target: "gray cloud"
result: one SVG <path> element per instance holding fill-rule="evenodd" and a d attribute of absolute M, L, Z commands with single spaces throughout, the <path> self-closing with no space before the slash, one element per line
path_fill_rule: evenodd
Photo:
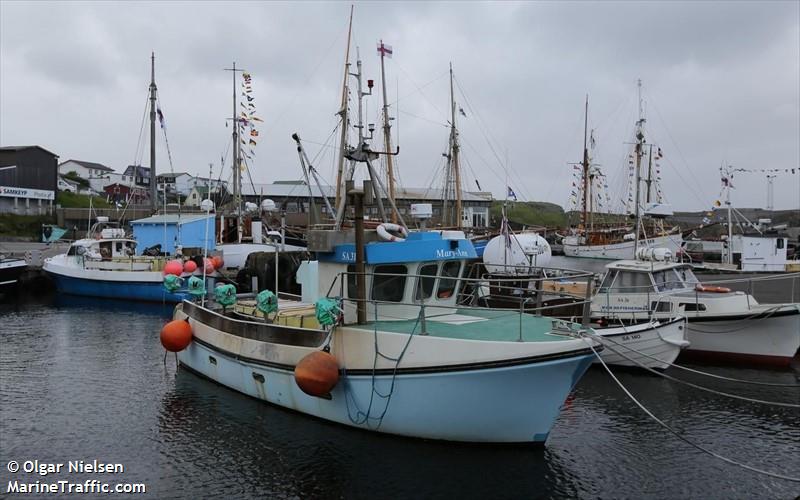
<path fill-rule="evenodd" d="M 360 48 L 366 77 L 380 80 L 375 44 L 381 37 L 396 50 L 386 69 L 390 96 L 402 98 L 393 109 L 400 138 L 399 176 L 404 184 L 415 187 L 432 181 L 447 142 L 448 61 L 454 64 L 458 86 L 455 96 L 469 116 L 459 117 L 467 180 L 502 195 L 507 180 L 523 196 L 566 204 L 573 174 L 568 162 L 580 160 L 584 95 L 590 94 L 590 124 L 599 139 L 597 156 L 617 192 L 625 181 L 624 160 L 636 113 L 636 79 L 643 78 L 649 134 L 666 152 L 662 170 L 666 197 L 680 209 L 708 208 L 719 192 L 718 167 L 724 162 L 747 168 L 798 168 L 800 162 L 800 5 L 796 2 L 406 2 L 364 2 L 355 5 L 354 41 Z M 149 78 L 149 53 L 156 51 L 158 93 L 166 118 L 175 171 L 206 173 L 210 162 L 217 172 L 229 138 L 231 75 L 221 70 L 234 62 L 251 71 L 258 110 L 264 120 L 252 176 L 256 182 L 301 177 L 290 133 L 300 132 L 323 174 L 333 175 L 333 150 L 320 147 L 336 124 L 349 3 L 178 2 L 52 3 L 3 1 L 0 8 L 0 144 L 39 144 L 65 157 L 103 162 L 119 170 L 137 158 L 137 145 Z M 735 191 L 735 200 L 743 206 L 763 206 L 767 182 L 754 173 Z M 775 196 L 777 208 L 800 208 L 800 174 L 776 181 Z M 381 103 L 377 96 L 367 99 L 368 121 L 376 121 Z M 158 170 L 169 169 L 163 141 L 159 136 Z"/>

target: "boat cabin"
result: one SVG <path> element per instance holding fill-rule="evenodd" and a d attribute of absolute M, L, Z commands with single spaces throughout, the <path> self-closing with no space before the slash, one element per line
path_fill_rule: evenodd
<path fill-rule="evenodd" d="M 690 315 L 722 310 L 734 306 L 733 302 L 743 302 L 747 308 L 747 301 L 755 302 L 743 292 L 733 292 L 727 288 L 702 285 L 694 274 L 691 265 L 686 263 L 633 260 L 623 260 L 606 265 L 607 271 L 592 301 L 592 317 L 633 318 L 643 319 L 652 313 L 660 317 L 668 317 L 675 314 Z"/>
<path fill-rule="evenodd" d="M 365 244 L 365 295 L 367 302 L 367 320 L 375 320 L 376 313 L 383 320 L 404 320 L 419 317 L 420 305 L 425 305 L 425 316 L 452 313 L 456 306 L 462 278 L 469 261 L 477 258 L 477 254 L 472 244 L 461 231 L 412 232 L 405 241 L 375 241 Z M 302 285 L 302 301 L 311 303 L 324 296 L 341 296 L 350 300 L 345 300 L 345 323 L 356 322 L 357 277 L 355 263 L 356 253 L 354 244 L 346 243 L 335 246 L 332 252 L 318 252 L 318 261 L 302 263 L 298 273 L 298 282 Z"/>

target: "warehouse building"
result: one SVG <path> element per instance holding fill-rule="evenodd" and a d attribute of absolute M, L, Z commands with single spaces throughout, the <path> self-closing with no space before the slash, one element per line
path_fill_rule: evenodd
<path fill-rule="evenodd" d="M 39 146 L 9 146 L 0 148 L 0 213 L 13 213 L 25 215 L 42 215 L 52 213 L 54 206 L 58 183 L 58 155 L 51 152 Z"/>

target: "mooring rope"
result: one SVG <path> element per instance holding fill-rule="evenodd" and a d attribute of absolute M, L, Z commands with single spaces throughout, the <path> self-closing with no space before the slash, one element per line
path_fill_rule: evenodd
<path fill-rule="evenodd" d="M 754 403 L 793 408 L 800 408 L 800 404 L 787 403 L 761 400 L 724 392 L 708 388 L 683 380 L 671 376 L 647 366 L 606 344 L 603 344 L 603 337 L 596 334 L 585 333 L 597 341 L 612 352 L 634 363 L 640 367 L 655 374 L 665 378 L 697 389 L 715 394 L 720 396 L 732 398 Z"/>
<path fill-rule="evenodd" d="M 599 361 L 615 382 L 634 403 L 651 418 L 678 438 L 695 448 L 705 453 L 732 465 L 740 467 L 753 472 L 775 478 L 796 482 L 800 482 L 800 478 L 772 472 L 757 468 L 732 459 L 719 454 L 707 448 L 688 439 L 676 430 L 660 419 L 635 398 L 632 394 L 618 379 L 602 359 L 592 344 L 586 337 L 582 337 Z"/>
<path fill-rule="evenodd" d="M 761 311 L 755 312 L 752 314 L 743 318 L 731 320 L 727 322 L 719 322 L 724 326 L 727 324 L 733 324 L 753 320 L 755 321 L 763 319 L 769 319 L 780 309 L 785 306 L 779 305 Z M 717 331 L 705 330 L 692 326 L 692 330 L 702 333 L 709 334 L 723 334 L 736 333 L 750 328 L 752 325 L 747 324 L 732 330 Z M 702 320 L 702 316 L 695 316 L 695 318 Z"/>
<path fill-rule="evenodd" d="M 723 376 L 690 368 L 685 366 L 674 363 L 669 363 L 656 357 L 617 342 L 609 337 L 600 336 L 603 341 L 614 343 L 616 345 L 624 348 L 646 357 L 660 362 L 676 368 L 708 377 L 739 383 L 775 387 L 800 388 L 800 384 L 787 384 L 753 381 Z"/>

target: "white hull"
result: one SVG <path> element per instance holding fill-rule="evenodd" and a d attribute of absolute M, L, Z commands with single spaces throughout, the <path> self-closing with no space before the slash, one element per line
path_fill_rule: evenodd
<path fill-rule="evenodd" d="M 604 362 L 611 365 L 631 367 L 644 367 L 665 370 L 676 360 L 682 349 L 686 348 L 690 344 L 686 339 L 686 320 L 682 317 L 669 321 L 665 320 L 626 326 L 618 326 L 603 328 L 595 328 L 595 333 L 605 338 L 603 343 L 606 347 L 600 355 Z"/>
<path fill-rule="evenodd" d="M 564 255 L 572 257 L 591 258 L 602 259 L 617 260 L 634 259 L 635 241 L 627 241 L 619 243 L 607 245 L 580 245 L 577 236 L 569 236 L 564 238 L 563 247 Z M 683 241 L 681 234 L 677 234 L 641 240 L 639 243 L 640 248 L 644 247 L 651 248 L 667 248 L 674 254 L 680 249 Z"/>
<path fill-rule="evenodd" d="M 689 354 L 707 354 L 713 357 L 737 357 L 743 360 L 757 361 L 780 365 L 788 365 L 800 347 L 800 305 L 791 305 L 777 306 L 759 305 L 746 316 L 738 315 L 729 317 L 719 316 L 707 320 L 702 317 L 690 318 L 688 328 L 688 336 L 690 343 Z"/>

